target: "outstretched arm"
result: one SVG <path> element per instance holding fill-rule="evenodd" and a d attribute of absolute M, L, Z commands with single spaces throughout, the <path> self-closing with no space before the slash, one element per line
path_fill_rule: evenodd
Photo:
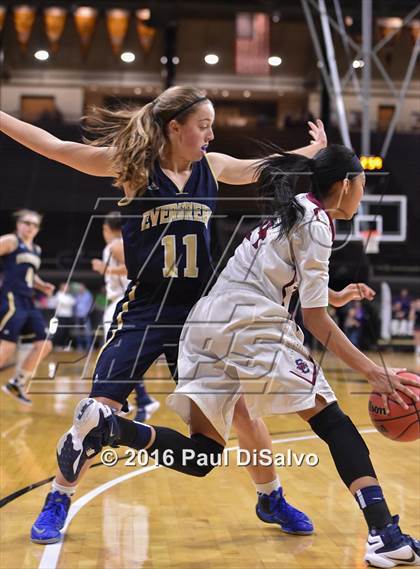
<path fill-rule="evenodd" d="M 296 229 L 292 234 L 289 241 L 295 261 L 298 286 L 304 324 L 306 329 L 328 349 L 352 369 L 364 375 L 374 390 L 381 393 L 386 410 L 389 404 L 387 398 L 391 393 L 394 399 L 404 408 L 408 408 L 396 390 L 401 391 L 416 398 L 407 386 L 417 384 L 399 375 L 397 369 L 388 369 L 383 365 L 377 365 L 354 346 L 348 339 L 329 315 L 327 309 L 330 293 L 328 289 L 330 246 L 332 242 L 331 229 L 320 219 Z"/>
<path fill-rule="evenodd" d="M 256 170 L 262 159 L 237 159 L 225 154 L 217 153 L 208 153 L 207 158 L 218 181 L 233 185 L 243 185 L 253 183 L 257 181 Z M 300 154 L 308 158 L 312 158 L 316 153 L 327 145 L 327 139 L 322 121 L 317 120 L 315 124 L 311 122 L 308 123 L 310 128 L 309 133 L 312 138 L 311 144 L 307 146 L 291 151 L 291 153 Z"/>
<path fill-rule="evenodd" d="M 116 175 L 112 168 L 112 148 L 104 147 L 95 147 L 75 142 L 67 141 L 63 141 L 44 130 L 40 128 L 15 118 L 3 112 L 0 112 L 0 130 L 11 138 L 41 155 L 66 165 L 87 174 L 97 176 L 112 177 Z"/>

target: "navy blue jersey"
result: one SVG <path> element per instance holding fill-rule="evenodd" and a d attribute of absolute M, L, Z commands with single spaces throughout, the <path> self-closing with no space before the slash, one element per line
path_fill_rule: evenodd
<path fill-rule="evenodd" d="M 120 202 L 123 225 L 122 230 L 124 245 L 125 260 L 129 279 L 138 282 L 138 293 L 149 302 L 158 303 L 163 301 L 167 304 L 194 304 L 200 296 L 208 283 L 213 271 L 210 247 L 210 218 L 216 207 L 217 185 L 206 157 L 193 163 L 190 177 L 181 191 L 163 171 L 157 161 L 144 196 L 132 200 L 125 198 Z"/>
<path fill-rule="evenodd" d="M 29 248 L 17 235 L 18 246 L 12 253 L 2 256 L 3 264 L 3 283 L 1 289 L 2 294 L 5 295 L 9 292 L 19 295 L 29 297 L 33 296 L 33 283 L 35 274 L 39 269 L 41 262 L 41 248 L 37 245 L 33 245 L 33 248 Z"/>

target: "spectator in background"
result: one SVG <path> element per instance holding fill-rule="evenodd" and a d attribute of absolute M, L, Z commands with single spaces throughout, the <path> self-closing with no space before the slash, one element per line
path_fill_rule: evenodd
<path fill-rule="evenodd" d="M 74 312 L 75 318 L 75 322 L 78 328 L 77 333 L 76 346 L 78 350 L 88 351 L 91 345 L 92 327 L 90 319 L 90 315 L 93 305 L 93 296 L 84 284 L 80 283 L 75 287 L 77 291 L 75 298 L 75 308 Z"/>
<path fill-rule="evenodd" d="M 406 336 L 412 334 L 412 329 L 410 325 L 410 318 L 409 320 L 411 305 L 412 301 L 407 288 L 403 288 L 393 302 L 392 313 L 391 332 L 392 336 Z"/>
<path fill-rule="evenodd" d="M 107 306 L 107 300 L 106 296 L 105 287 L 102 287 L 99 292 L 95 295 L 95 306 L 100 312 L 104 313 Z"/>
<path fill-rule="evenodd" d="M 344 331 L 346 335 L 355 347 L 360 348 L 361 342 L 363 319 L 364 321 L 364 311 L 362 305 L 360 301 L 354 301 L 350 306 L 347 312 L 344 322 Z"/>
<path fill-rule="evenodd" d="M 410 317 L 410 325 L 414 335 L 415 345 L 415 353 L 417 358 L 420 359 L 420 298 L 416 298 L 411 304 Z"/>
<path fill-rule="evenodd" d="M 53 338 L 54 344 L 63 348 L 69 346 L 71 339 L 71 333 L 70 335 L 71 328 L 74 322 L 74 309 L 76 302 L 75 297 L 68 292 L 66 283 L 60 283 L 58 292 L 50 299 L 50 307 L 55 309 L 55 315 L 58 319 L 58 326 L 57 331 Z"/>

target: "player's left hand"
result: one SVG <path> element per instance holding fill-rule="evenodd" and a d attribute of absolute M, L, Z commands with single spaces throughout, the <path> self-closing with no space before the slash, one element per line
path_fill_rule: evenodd
<path fill-rule="evenodd" d="M 342 291 L 335 292 L 331 295 L 330 302 L 334 307 L 341 307 L 354 300 L 363 300 L 365 299 L 371 301 L 375 298 L 376 292 L 367 285 L 363 283 L 353 283 L 346 286 Z"/>
<path fill-rule="evenodd" d="M 54 284 L 46 282 L 43 286 L 43 292 L 46 296 L 50 297 L 53 295 L 55 288 L 56 288 Z"/>
<path fill-rule="evenodd" d="M 312 121 L 308 121 L 309 129 L 309 133 L 313 140 L 311 140 L 311 144 L 317 144 L 322 148 L 326 147 L 328 143 L 326 134 L 324 128 L 323 122 L 319 119 L 317 119 L 314 124 Z"/>
<path fill-rule="evenodd" d="M 389 398 L 396 402 L 405 410 L 409 409 L 408 405 L 403 399 L 399 393 L 403 393 L 416 402 L 420 399 L 415 392 L 410 389 L 410 386 L 418 387 L 418 381 L 398 375 L 402 372 L 407 371 L 405 368 L 392 368 L 386 369 L 380 366 L 376 366 L 374 370 L 367 375 L 368 380 L 373 389 L 381 394 L 382 400 L 387 414 L 389 414 Z"/>
<path fill-rule="evenodd" d="M 92 259 L 91 264 L 92 262 L 92 269 L 97 272 L 103 275 L 105 271 L 105 264 L 102 260 L 98 259 Z"/>

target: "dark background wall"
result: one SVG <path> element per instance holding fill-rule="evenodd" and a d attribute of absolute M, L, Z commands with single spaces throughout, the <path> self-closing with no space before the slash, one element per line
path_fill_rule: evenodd
<path fill-rule="evenodd" d="M 85 280 L 100 282 L 90 270 L 90 258 L 100 255 L 103 245 L 101 234 L 102 214 L 116 208 L 121 192 L 112 186 L 112 179 L 88 176 L 37 155 L 2 135 L 0 139 L 0 151 L 2 158 L 2 188 L 0 200 L 0 234 L 14 230 L 10 213 L 25 206 L 44 213 L 43 227 L 37 239 L 43 250 L 43 268 L 51 279 L 63 280 L 77 255 L 76 276 Z M 408 195 L 408 237 L 406 243 L 382 244 L 381 255 L 365 257 L 361 244 L 351 243 L 332 255 L 332 279 L 340 285 L 355 279 L 368 279 L 370 266 L 379 271 L 392 273 L 396 266 L 399 274 L 420 274 L 420 201 L 418 197 L 420 174 L 420 136 L 397 134 L 394 138 L 384 166 L 390 174 L 385 188 L 375 186 L 374 193 L 403 194 Z M 279 130 L 269 127 L 260 127 L 257 129 L 218 129 L 211 150 L 223 152 L 239 157 L 257 156 L 267 152 L 258 141 L 270 141 L 289 150 L 305 145 L 308 140 L 306 128 L 301 127 Z M 255 187 L 229 187 L 222 184 L 220 190 L 221 199 L 218 212 L 224 216 L 213 221 L 215 258 L 223 251 L 241 215 L 258 215 L 260 211 L 256 200 Z M 80 140 L 81 132 L 77 125 L 55 125 L 47 124 L 47 128 L 62 139 Z M 231 252 L 249 229 L 258 222 L 248 219 L 242 223 L 237 239 L 232 242 Z M 372 153 L 379 153 L 383 136 L 376 134 L 372 136 Z M 338 134 L 333 131 L 328 134 L 331 142 L 339 142 Z M 357 152 L 360 133 L 353 133 L 353 142 Z M 82 250 L 77 252 L 83 240 Z"/>

